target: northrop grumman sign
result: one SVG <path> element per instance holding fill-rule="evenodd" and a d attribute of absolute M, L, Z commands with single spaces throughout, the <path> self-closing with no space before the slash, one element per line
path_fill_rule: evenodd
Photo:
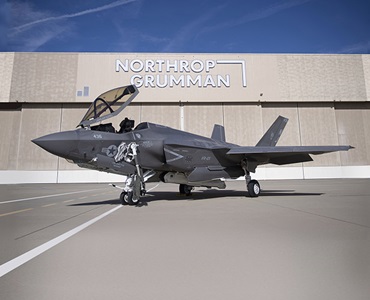
<path fill-rule="evenodd" d="M 182 88 L 198 87 L 209 88 L 219 88 L 224 87 L 228 88 L 232 85 L 238 85 L 243 87 L 247 87 L 245 60 L 202 60 L 198 59 L 190 60 L 167 60 L 159 59 L 155 60 L 149 59 L 144 60 L 138 59 L 126 59 L 124 60 L 116 59 L 115 68 L 115 72 L 123 72 L 127 73 L 131 76 L 130 83 L 134 84 L 138 87 L 154 87 L 162 88 L 178 86 Z M 232 78 L 231 73 L 226 72 L 224 73 L 217 72 L 217 65 L 235 65 L 240 66 L 241 79 Z M 222 70 L 227 70 L 227 68 L 222 68 Z"/>

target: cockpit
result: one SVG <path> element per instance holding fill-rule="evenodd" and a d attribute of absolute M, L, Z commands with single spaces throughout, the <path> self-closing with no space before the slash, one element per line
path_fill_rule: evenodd
<path fill-rule="evenodd" d="M 113 123 L 102 124 L 91 126 L 93 124 L 99 123 L 107 119 L 117 115 L 127 106 L 128 106 L 138 93 L 137 88 L 133 85 L 129 85 L 113 89 L 109 91 L 105 92 L 97 97 L 90 106 L 85 115 L 78 126 L 90 128 L 93 130 L 111 132 L 116 132 L 112 124 Z M 118 132 L 126 132 L 131 131 L 134 127 L 134 121 L 126 118 L 121 122 L 120 127 L 121 127 Z"/>
<path fill-rule="evenodd" d="M 91 126 L 91 130 L 97 131 L 101 131 L 115 133 L 127 133 L 127 132 L 143 130 L 148 129 L 150 125 L 149 124 L 148 122 L 144 122 L 139 124 L 134 128 L 135 121 L 131 120 L 126 117 L 120 124 L 120 129 L 116 130 L 112 124 L 113 123 L 100 124 L 95 126 Z"/>
<path fill-rule="evenodd" d="M 136 128 L 134 129 L 135 131 L 147 129 L 149 128 L 149 124 L 151 123 L 145 122 L 138 124 Z"/>

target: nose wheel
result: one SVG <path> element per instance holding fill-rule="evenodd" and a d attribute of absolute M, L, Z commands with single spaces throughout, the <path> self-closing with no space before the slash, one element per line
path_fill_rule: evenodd
<path fill-rule="evenodd" d="M 145 190 L 143 184 L 140 179 L 139 175 L 134 174 L 134 175 L 129 176 L 126 181 L 126 184 L 120 196 L 120 198 L 122 205 L 136 205 L 138 204 L 140 200 L 140 196 L 144 195 L 145 194 Z"/>
<path fill-rule="evenodd" d="M 139 199 L 134 199 L 132 191 L 126 192 L 125 191 L 121 193 L 120 198 L 122 205 L 136 205 L 139 201 Z"/>

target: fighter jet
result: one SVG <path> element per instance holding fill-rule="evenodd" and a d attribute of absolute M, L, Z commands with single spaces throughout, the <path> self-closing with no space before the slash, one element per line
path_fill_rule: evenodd
<path fill-rule="evenodd" d="M 144 122 L 134 127 L 134 121 L 126 118 L 122 121 L 118 130 L 105 120 L 117 115 L 129 105 L 139 92 L 134 84 L 113 89 L 102 94 L 93 101 L 85 115 L 75 130 L 54 133 L 32 140 L 36 144 L 51 153 L 76 164 L 81 167 L 125 176 L 124 183 L 120 197 L 122 204 L 138 205 L 140 197 L 146 194 L 145 182 L 152 181 L 179 184 L 179 193 L 189 195 L 194 187 L 215 187 L 221 189 L 226 187 L 225 180 L 245 177 L 247 192 L 250 197 L 259 197 L 261 190 L 259 182 L 251 177 L 259 165 L 270 164 L 281 165 L 312 161 L 310 154 L 314 155 L 338 151 L 347 151 L 354 147 L 348 146 L 276 146 L 279 139 L 288 121 L 285 117 L 279 116 L 255 146 L 241 146 L 226 142 L 224 126 L 214 125 L 211 137 L 205 137 L 154 123 Z"/>

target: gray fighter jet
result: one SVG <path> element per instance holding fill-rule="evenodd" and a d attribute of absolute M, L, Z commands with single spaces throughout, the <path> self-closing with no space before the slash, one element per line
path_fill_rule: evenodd
<path fill-rule="evenodd" d="M 189 195 L 194 187 L 216 187 L 222 189 L 226 188 L 225 179 L 235 179 L 244 175 L 248 193 L 250 197 L 258 197 L 261 191 L 259 182 L 252 179 L 250 174 L 256 171 L 257 166 L 270 163 L 280 165 L 302 162 L 312 161 L 310 154 L 314 155 L 338 151 L 347 151 L 354 147 L 348 146 L 276 146 L 276 145 L 289 119 L 279 116 L 255 146 L 240 146 L 226 142 L 224 127 L 220 125 L 215 125 L 210 138 L 201 136 L 160 125 L 147 122 L 143 122 L 134 128 L 134 121 L 126 118 L 121 122 L 119 131 L 110 124 L 101 122 L 120 113 L 135 97 L 139 92 L 133 84 L 108 91 L 96 98 L 75 130 L 54 133 L 33 140 L 33 142 L 49 152 L 76 164 L 81 167 L 126 176 L 125 184 L 120 198 L 123 204 L 135 205 L 145 193 L 145 184 L 148 180 L 179 184 L 179 190 L 181 194 Z"/>

